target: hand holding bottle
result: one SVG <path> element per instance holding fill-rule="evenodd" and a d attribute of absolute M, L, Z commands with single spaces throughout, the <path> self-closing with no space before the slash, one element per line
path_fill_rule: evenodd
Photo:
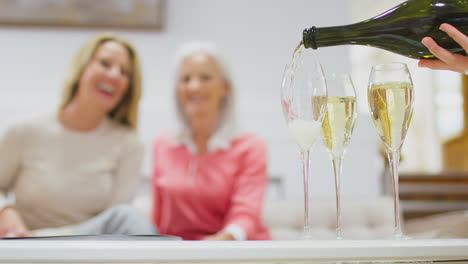
<path fill-rule="evenodd" d="M 432 54 L 436 56 L 439 60 L 420 59 L 419 63 L 419 67 L 423 67 L 440 70 L 449 70 L 458 72 L 468 74 L 468 56 L 453 53 L 445 49 L 440 46 L 430 37 L 424 37 L 421 42 L 429 49 Z M 439 29 L 445 32 L 454 40 L 468 53 L 468 36 L 467 36 L 451 25 L 444 22 Z"/>
<path fill-rule="evenodd" d="M 342 26 L 322 27 L 312 27 L 303 31 L 302 41 L 305 48 L 317 48 L 348 44 L 369 46 L 379 48 L 415 59 L 434 59 L 440 53 L 432 54 L 420 40 L 424 37 L 430 37 L 447 50 L 455 54 L 466 55 L 467 44 L 461 48 L 457 40 L 450 35 L 454 31 L 450 28 L 449 38 L 445 32 L 449 33 L 444 29 L 451 26 L 444 25 L 442 31 L 437 28 L 442 24 L 450 24 L 464 35 L 468 35 L 468 0 L 409 0 L 375 17 L 356 23 Z"/>

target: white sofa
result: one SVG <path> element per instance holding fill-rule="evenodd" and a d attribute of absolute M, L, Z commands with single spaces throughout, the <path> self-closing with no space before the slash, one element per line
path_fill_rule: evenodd
<path fill-rule="evenodd" d="M 342 212 L 343 228 L 343 235 L 345 239 L 370 239 L 387 238 L 391 237 L 393 228 L 393 206 L 391 197 L 375 197 L 377 198 L 359 199 L 349 199 L 343 198 Z M 274 240 L 282 240 L 301 239 L 303 231 L 303 200 L 266 200 L 263 213 L 264 222 L 269 229 Z M 334 239 L 336 219 L 335 214 L 335 200 L 331 199 L 312 199 L 310 202 L 310 208 L 312 227 L 311 234 L 313 239 Z M 134 203 L 135 206 L 149 215 L 150 204 L 148 198 L 141 196 L 136 199 Z"/>
<path fill-rule="evenodd" d="M 392 237 L 394 223 L 393 208 L 393 200 L 390 196 L 364 199 L 349 199 L 343 198 L 342 212 L 343 230 L 344 239 L 387 239 Z M 448 238 L 468 238 L 468 210 L 463 211 L 455 211 L 444 213 L 402 221 L 402 228 L 405 234 L 412 238 L 419 239 Z M 278 200 L 276 201 L 266 201 L 263 216 L 265 222 L 275 240 L 294 239 L 300 238 L 303 230 L 303 200 Z M 312 228 L 311 233 L 313 239 L 334 239 L 336 223 L 335 204 L 334 199 L 315 199 L 310 202 Z"/>
<path fill-rule="evenodd" d="M 419 239 L 442 238 L 468 238 L 468 210 L 459 210 L 457 211 L 452 211 L 408 220 L 405 224 L 404 229 L 405 231 L 410 237 Z"/>
<path fill-rule="evenodd" d="M 375 197 L 366 199 L 350 199 L 344 198 L 342 207 L 343 235 L 345 239 L 387 239 L 392 236 L 393 228 L 393 203 L 391 197 Z M 404 232 L 411 237 L 424 239 L 433 238 L 468 238 L 468 211 L 454 211 L 410 220 L 402 224 Z M 303 200 L 266 200 L 263 212 L 263 219 L 269 230 L 274 240 L 293 240 L 302 238 L 303 230 Z M 310 204 L 310 213 L 312 226 L 310 235 L 315 239 L 334 239 L 336 223 L 335 204 L 334 198 L 328 199 L 311 199 Z M 73 225 L 60 228 L 52 228 L 36 230 L 36 236 L 47 236 L 72 234 Z M 148 195 L 140 195 L 135 200 L 133 205 L 150 217 L 151 202 Z"/>
<path fill-rule="evenodd" d="M 342 198 L 342 225 L 343 237 L 346 239 L 372 239 L 387 238 L 391 237 L 393 229 L 393 205 L 391 197 L 377 197 L 365 199 L 352 199 Z M 304 209 L 302 200 L 278 200 L 274 201 L 268 200 L 265 204 L 263 215 L 264 221 L 268 227 L 274 240 L 296 239 L 300 239 L 303 233 Z M 312 199 L 310 202 L 311 233 L 312 239 L 335 239 L 336 217 L 335 200 L 331 198 L 329 199 Z"/>

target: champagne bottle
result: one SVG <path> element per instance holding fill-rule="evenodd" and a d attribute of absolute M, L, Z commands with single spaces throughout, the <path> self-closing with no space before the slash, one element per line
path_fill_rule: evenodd
<path fill-rule="evenodd" d="M 341 26 L 329 27 L 312 27 L 303 31 L 303 44 L 305 48 L 311 48 L 315 49 L 322 47 L 351 44 L 354 45 L 362 45 L 376 47 L 415 59 L 428 58 L 430 59 L 435 58 L 421 42 L 422 38 L 426 36 L 432 37 L 439 45 L 452 52 L 459 54 L 466 55 L 465 50 L 444 32 L 438 28 L 443 23 L 451 24 L 466 35 L 468 35 L 468 0 L 409 0 L 379 15 L 367 20 L 353 24 Z"/>

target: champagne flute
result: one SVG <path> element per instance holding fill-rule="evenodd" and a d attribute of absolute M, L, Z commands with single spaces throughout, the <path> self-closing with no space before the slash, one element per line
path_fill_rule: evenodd
<path fill-rule="evenodd" d="M 342 161 L 353 131 L 357 114 L 357 108 L 356 93 L 351 79 L 348 74 L 343 74 L 339 75 L 333 74 L 326 77 L 327 88 L 328 90 L 327 109 L 322 126 L 322 139 L 332 162 L 335 182 L 336 210 L 336 239 L 342 239 L 342 222 L 341 213 L 340 190 L 340 181 L 342 170 Z"/>
<path fill-rule="evenodd" d="M 304 184 L 304 238 L 310 238 L 309 198 L 309 179 L 310 153 L 319 135 L 326 108 L 327 91 L 322 68 L 320 64 L 315 56 L 314 52 L 307 52 L 303 54 L 301 44 L 295 51 L 291 65 L 287 65 L 284 72 L 281 90 L 281 102 L 285 119 L 289 130 L 299 147 L 302 164 L 302 168 Z"/>
<path fill-rule="evenodd" d="M 386 149 L 392 175 L 393 194 L 394 206 L 394 230 L 393 237 L 396 239 L 406 239 L 401 228 L 399 200 L 398 177 L 398 168 L 400 156 L 400 151 L 406 135 L 413 113 L 413 103 L 414 99 L 412 79 L 405 63 L 391 63 L 389 64 L 381 64 L 373 66 L 370 75 L 368 90 L 368 99 L 371 113 L 371 117 L 383 142 Z"/>

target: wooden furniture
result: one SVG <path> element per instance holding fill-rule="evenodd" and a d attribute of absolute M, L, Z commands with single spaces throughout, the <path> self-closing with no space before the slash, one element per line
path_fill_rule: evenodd
<path fill-rule="evenodd" d="M 438 174 L 405 174 L 401 173 L 399 177 L 400 197 L 400 201 L 404 218 L 407 219 L 460 210 L 468 210 L 468 172 L 462 172 L 442 172 Z"/>
<path fill-rule="evenodd" d="M 445 142 L 442 147 L 443 165 L 443 171 L 436 174 L 410 174 L 400 173 L 399 179 L 400 191 L 400 197 L 404 218 L 406 219 L 459 210 L 468 210 L 468 75 L 462 75 L 462 87 L 464 122 L 464 127 L 461 133 L 456 137 Z M 383 175 L 385 193 L 391 193 L 391 184 L 389 175 Z M 388 162 L 386 165 L 386 171 L 388 171 Z"/>
<path fill-rule="evenodd" d="M 418 262 L 430 263 L 434 261 L 446 263 L 466 263 L 468 259 L 468 239 L 398 240 L 314 240 L 278 241 L 113 241 L 74 241 L 26 240 L 0 240 L 0 263 L 174 263 L 250 263 L 269 263 L 273 264 L 302 263 L 314 264 L 321 263 L 388 263 L 392 262 L 405 263 L 413 263 Z"/>
<path fill-rule="evenodd" d="M 463 130 L 460 135 L 444 143 L 442 149 L 444 169 L 449 170 L 459 170 L 468 171 L 468 76 L 463 74 L 462 79 L 462 87 L 464 122 L 464 126 Z"/>

